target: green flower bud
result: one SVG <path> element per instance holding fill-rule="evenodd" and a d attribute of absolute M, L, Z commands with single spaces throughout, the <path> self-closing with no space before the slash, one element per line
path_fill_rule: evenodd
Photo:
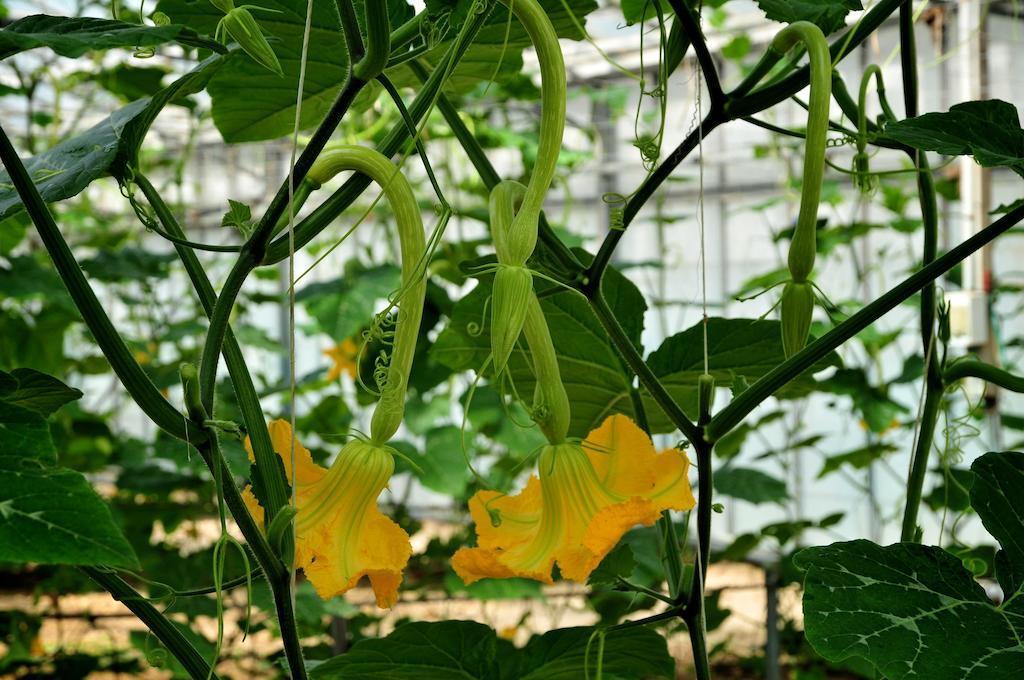
<path fill-rule="evenodd" d="M 499 374 L 505 369 L 507 362 L 524 325 L 533 289 L 532 276 L 529 269 L 519 266 L 503 266 L 498 269 L 494 280 L 491 305 L 491 338 L 492 356 L 495 374 Z"/>
<path fill-rule="evenodd" d="M 284 74 L 278 59 L 258 24 L 248 9 L 243 7 L 230 10 L 221 20 L 218 26 L 218 35 L 227 35 L 237 42 L 241 49 L 258 63 L 280 76 Z"/>
<path fill-rule="evenodd" d="M 785 285 L 781 300 L 781 325 L 784 354 L 788 358 L 800 351 L 806 344 L 812 319 L 815 302 L 814 290 L 810 283 L 791 282 Z"/>

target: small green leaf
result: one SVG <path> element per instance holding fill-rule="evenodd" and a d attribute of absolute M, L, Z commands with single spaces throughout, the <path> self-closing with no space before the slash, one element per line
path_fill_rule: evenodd
<path fill-rule="evenodd" d="M 20 563 L 106 565 L 131 569 L 139 566 L 134 551 L 115 523 L 108 508 L 82 474 L 65 468 L 44 469 L 22 457 L 17 449 L 12 448 L 13 455 L 0 455 L 0 561 Z"/>
<path fill-rule="evenodd" d="M 56 378 L 31 368 L 17 368 L 8 373 L 0 371 L 0 401 L 34 411 L 44 416 L 48 416 L 65 404 L 81 398 L 84 394 L 79 390 L 68 386 Z"/>
<path fill-rule="evenodd" d="M 255 227 L 255 224 L 252 218 L 251 209 L 247 204 L 232 199 L 228 199 L 229 209 L 223 216 L 221 222 L 221 227 L 232 227 L 238 230 L 244 237 L 248 238 L 252 233 Z"/>
<path fill-rule="evenodd" d="M 937 152 L 944 155 L 971 155 L 983 167 L 1008 167 L 1018 174 L 1024 176 L 1024 131 L 1021 127 L 1016 107 L 1010 103 L 996 99 L 980 101 L 970 101 L 954 105 L 948 112 L 935 112 L 888 124 L 884 133 L 885 137 L 921 150 Z"/>
<path fill-rule="evenodd" d="M 890 453 L 897 451 L 898 447 L 885 443 L 874 443 L 842 453 L 828 456 L 818 475 L 819 479 L 847 465 L 857 469 L 864 469 L 873 462 Z"/>

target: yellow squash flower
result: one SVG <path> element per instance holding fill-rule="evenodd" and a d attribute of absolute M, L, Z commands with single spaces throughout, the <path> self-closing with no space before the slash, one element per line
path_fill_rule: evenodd
<path fill-rule="evenodd" d="M 271 422 L 268 427 L 275 452 L 282 458 L 289 483 L 294 485 L 297 507 L 295 565 L 302 569 L 321 597 L 327 599 L 353 588 L 363 576 L 368 576 L 379 607 L 392 607 L 397 600 L 403 570 L 412 554 L 408 534 L 377 509 L 377 497 L 387 485 L 394 469 L 393 454 L 385 447 L 358 440 L 351 441 L 345 445 L 330 468 L 324 468 L 313 462 L 309 451 L 296 440 L 294 482 L 290 463 L 291 429 L 287 421 L 278 419 Z M 263 512 L 250 488 L 243 493 L 244 501 L 256 518 L 263 518 Z M 253 455 L 248 438 L 245 444 L 251 460 Z"/>
<path fill-rule="evenodd" d="M 453 557 L 452 566 L 467 585 L 483 578 L 525 577 L 551 584 L 553 568 L 556 562 L 563 578 L 583 583 L 627 531 L 635 525 L 652 525 L 665 509 L 686 510 L 696 505 L 688 477 L 689 462 L 684 452 L 674 449 L 657 453 L 649 437 L 626 416 L 616 415 L 607 418 L 581 445 L 573 443 L 546 446 L 539 457 L 537 475 L 531 476 L 523 491 L 511 497 L 492 491 L 480 491 L 470 500 L 470 512 L 476 524 L 478 547 L 460 549 Z"/>
<path fill-rule="evenodd" d="M 347 374 L 353 379 L 357 379 L 358 371 L 358 363 L 359 347 L 353 339 L 348 338 L 336 345 L 323 351 L 323 354 L 332 360 L 332 365 L 328 370 L 326 380 L 333 381 L 339 378 L 343 372 Z"/>

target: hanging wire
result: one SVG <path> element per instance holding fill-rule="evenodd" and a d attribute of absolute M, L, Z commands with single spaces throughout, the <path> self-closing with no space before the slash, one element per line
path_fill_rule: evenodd
<path fill-rule="evenodd" d="M 295 245 L 294 170 L 297 159 L 299 133 L 306 72 L 313 6 L 313 0 L 307 0 L 306 12 L 297 89 L 295 112 L 289 167 L 288 188 L 288 273 L 289 283 L 288 300 L 289 310 L 288 323 L 289 343 L 288 347 L 289 379 L 289 410 L 291 435 L 289 445 L 289 456 L 291 475 L 291 505 L 297 509 L 296 481 L 296 402 L 297 392 L 296 369 L 296 338 Z M 293 610 L 295 605 L 296 576 L 295 563 L 293 558 L 289 561 L 290 581 L 290 594 Z M 291 528 L 292 543 L 297 542 L 296 529 L 297 523 L 293 521 Z"/>

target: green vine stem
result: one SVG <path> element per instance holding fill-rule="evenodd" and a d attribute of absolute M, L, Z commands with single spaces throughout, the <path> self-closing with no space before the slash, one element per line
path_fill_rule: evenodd
<path fill-rule="evenodd" d="M 179 628 L 130 585 L 113 572 L 99 567 L 81 567 L 82 571 L 99 585 L 111 594 L 114 599 L 124 604 L 134 615 L 138 617 L 184 668 L 194 680 L 214 679 L 219 677 L 211 668 L 209 664 L 185 637 Z"/>
<path fill-rule="evenodd" d="M 920 536 L 917 526 L 917 518 L 939 410 L 944 389 L 940 363 L 935 357 L 938 344 L 935 330 L 936 298 L 936 287 L 933 279 L 921 289 L 920 328 L 923 351 L 931 360 L 927 362 L 924 386 L 924 406 L 917 441 L 912 457 L 901 535 L 902 541 L 918 541 Z M 911 150 L 909 156 L 917 169 L 917 184 L 923 231 L 922 262 L 926 267 L 936 259 L 938 244 L 938 220 L 937 197 L 927 155 L 924 151 Z M 900 5 L 899 24 L 901 64 L 905 110 L 907 118 L 918 116 L 918 80 L 916 46 L 913 23 L 913 8 L 909 0 Z"/>
<path fill-rule="evenodd" d="M 371 442 L 381 446 L 394 435 L 402 421 L 406 391 L 421 320 L 426 290 L 426 245 L 420 209 L 408 181 L 397 166 L 379 152 L 362 146 L 344 146 L 334 148 L 322 154 L 310 170 L 309 176 L 313 181 L 322 183 L 345 171 L 356 171 L 369 177 L 379 185 L 392 208 L 399 239 L 402 262 L 402 288 L 397 300 L 393 301 L 399 308 L 398 319 L 395 325 L 392 349 L 385 382 L 381 387 L 381 397 L 371 419 Z"/>
<path fill-rule="evenodd" d="M 391 38 L 388 2 L 364 2 L 366 39 L 364 43 L 365 51 L 361 59 L 354 64 L 353 72 L 355 76 L 365 81 L 369 81 L 377 77 L 386 67 L 391 51 Z"/>
<path fill-rule="evenodd" d="M 142 410 L 158 427 L 183 440 L 189 437 L 184 418 L 161 394 L 139 365 L 109 318 L 81 269 L 2 126 L 0 126 L 0 157 L 58 273 L 87 326 L 115 372 L 129 394 Z M 203 435 L 193 432 L 197 444 L 203 440 Z"/>
<path fill-rule="evenodd" d="M 1024 206 L 1017 206 L 983 229 L 937 258 L 889 290 L 759 379 L 715 415 L 704 431 L 709 441 L 716 441 L 735 427 L 760 404 L 777 391 L 879 318 L 899 305 L 969 256 L 1012 228 L 1024 218 Z"/>
<path fill-rule="evenodd" d="M 977 360 L 964 358 L 956 361 L 947 366 L 943 374 L 943 381 L 946 385 L 965 378 L 976 378 L 992 384 L 1004 389 L 1018 393 L 1024 393 L 1024 378 L 1013 374 L 1005 370 Z"/>

